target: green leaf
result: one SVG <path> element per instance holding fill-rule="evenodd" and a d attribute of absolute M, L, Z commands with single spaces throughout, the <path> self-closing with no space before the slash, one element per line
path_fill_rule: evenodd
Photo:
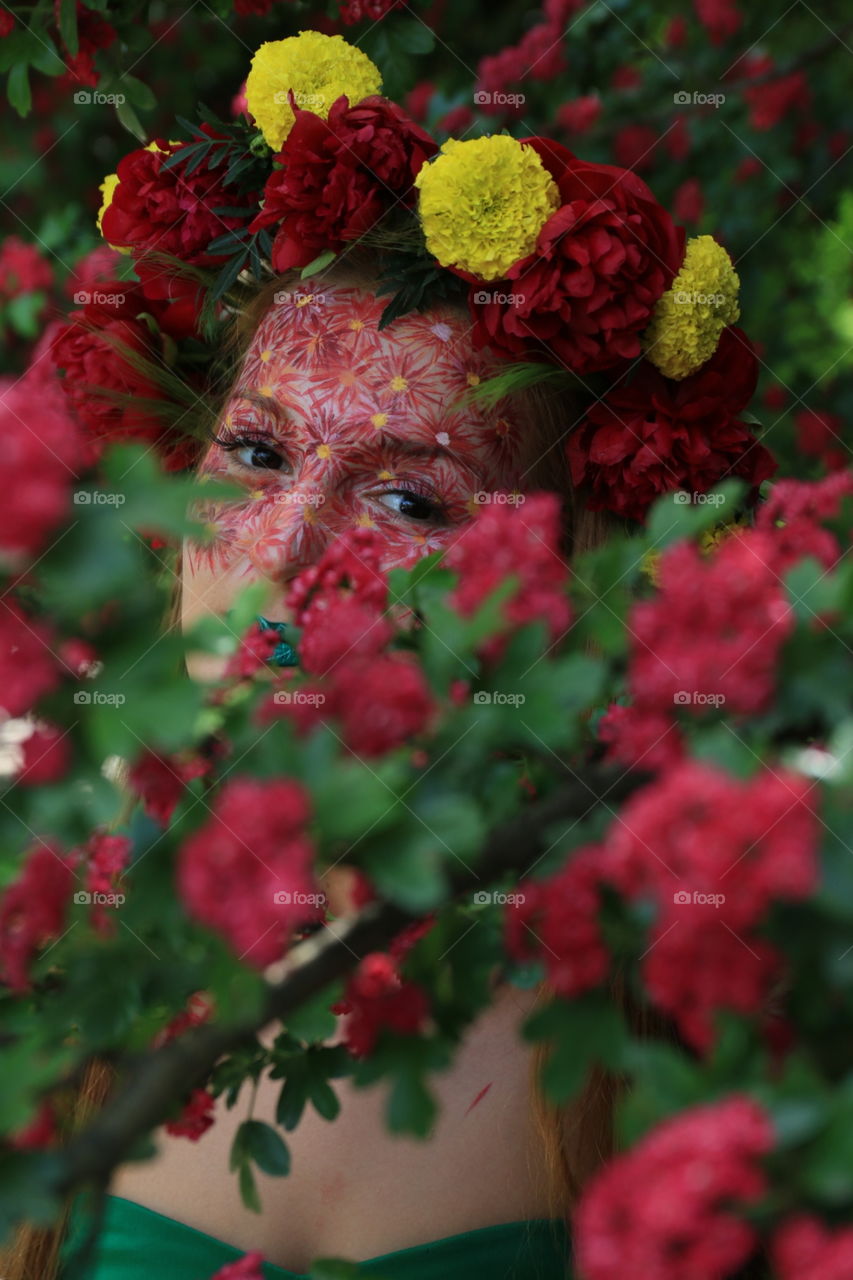
<path fill-rule="evenodd" d="M 276 1110 L 276 1122 L 288 1131 L 295 1130 L 301 1118 L 308 1098 L 308 1076 L 305 1064 L 297 1059 L 289 1066 L 286 1080 L 279 1093 Z"/>
<path fill-rule="evenodd" d="M 157 104 L 157 99 L 150 87 L 136 77 L 124 72 L 118 79 L 124 88 L 129 99 L 135 106 L 142 110 L 153 110 Z"/>
<path fill-rule="evenodd" d="M 244 1205 L 253 1212 L 260 1214 L 262 1207 L 251 1165 L 247 1162 L 240 1165 L 238 1180 L 241 1199 Z"/>
<path fill-rule="evenodd" d="M 623 1017 L 608 995 L 600 991 L 592 991 L 570 1001 L 555 1000 L 532 1014 L 521 1029 L 527 1039 L 548 1039 L 555 1046 L 542 1071 L 542 1082 L 548 1096 L 558 1104 L 567 1102 L 579 1092 L 585 1081 L 589 1069 L 597 1062 L 616 1070 L 622 1065 L 628 1040 Z"/>
<path fill-rule="evenodd" d="M 58 23 L 59 29 L 63 44 L 72 58 L 76 57 L 79 49 L 76 0 L 60 0 Z"/>
<path fill-rule="evenodd" d="M 305 279 L 319 272 L 333 261 L 337 255 L 335 251 L 331 250 L 327 250 L 319 255 L 303 268 L 300 273 L 300 278 Z"/>
<path fill-rule="evenodd" d="M 422 20 L 416 19 L 410 22 L 399 23 L 393 31 L 391 36 L 392 42 L 407 52 L 422 55 L 431 52 L 435 45 L 435 34 Z"/>
<path fill-rule="evenodd" d="M 30 110 L 32 102 L 29 80 L 29 65 L 22 62 L 12 68 L 7 79 L 7 96 L 10 104 L 22 118 L 26 116 Z"/>
<path fill-rule="evenodd" d="M 341 998 L 343 987 L 343 980 L 338 980 L 301 1004 L 299 1008 L 288 1014 L 285 1021 L 286 1029 L 290 1034 L 305 1042 L 316 1042 L 325 1040 L 333 1035 L 337 1025 L 336 1015 L 331 1012 L 329 1006 Z"/>
<path fill-rule="evenodd" d="M 243 1132 L 242 1142 L 244 1150 L 257 1166 L 270 1176 L 286 1176 L 290 1169 L 290 1154 L 287 1146 L 280 1134 L 270 1125 L 257 1119 L 250 1119 L 242 1122 L 241 1128 Z"/>
<path fill-rule="evenodd" d="M 407 1066 L 396 1076 L 389 1096 L 387 1114 L 389 1129 L 393 1132 L 407 1132 L 422 1138 L 428 1135 L 434 1120 L 437 1109 L 433 1096 L 427 1087 L 421 1074 L 413 1067 Z"/>
<path fill-rule="evenodd" d="M 125 101 L 116 103 L 116 114 L 122 126 L 143 144 L 147 143 L 147 132 L 135 112 L 129 101 Z"/>
<path fill-rule="evenodd" d="M 334 1090 L 325 1079 L 314 1076 L 310 1078 L 310 1096 L 313 1106 L 323 1118 L 330 1121 L 334 1120 L 340 1111 L 340 1102 Z"/>

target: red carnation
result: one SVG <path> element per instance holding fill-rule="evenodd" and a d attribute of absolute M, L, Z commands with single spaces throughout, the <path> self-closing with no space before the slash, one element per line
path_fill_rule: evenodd
<path fill-rule="evenodd" d="M 684 235 L 637 174 L 613 166 L 584 163 L 550 140 L 523 139 L 535 148 L 558 184 L 562 204 L 541 229 L 534 252 L 511 266 L 497 296 L 510 301 L 479 301 L 483 283 L 472 283 L 468 301 L 474 323 L 473 340 L 510 356 L 542 354 L 581 374 L 607 369 L 640 355 L 640 333 L 648 324 L 655 305 L 682 264 Z"/>
<path fill-rule="evenodd" d="M 670 1118 L 645 1137 L 636 1147 L 607 1164 L 589 1183 L 575 1215 L 578 1269 L 587 1280 L 623 1280 L 626 1257 L 631 1259 L 632 1273 L 652 1280 L 714 1280 L 737 1273 L 759 1241 L 754 1226 L 736 1215 L 736 1202 L 753 1203 L 765 1193 L 767 1182 L 759 1160 L 774 1147 L 774 1132 L 770 1118 L 760 1105 L 746 1096 L 735 1095 Z"/>
<path fill-rule="evenodd" d="M 174 271 L 147 260 L 147 255 L 158 251 L 170 254 L 185 262 L 204 267 L 222 265 L 222 256 L 208 253 L 207 246 L 221 235 L 245 226 L 249 215 L 216 214 L 216 207 L 252 206 L 257 199 L 225 184 L 221 167 L 212 168 L 206 159 L 189 173 L 189 163 L 178 163 L 165 168 L 166 159 L 189 149 L 190 143 L 171 143 L 162 138 L 155 138 L 159 151 L 139 148 L 125 155 L 117 165 L 118 184 L 100 225 L 104 238 L 112 245 L 131 248 L 137 273 L 145 286 L 154 286 L 153 297 L 164 297 L 162 277 L 174 277 Z M 199 127 L 211 139 L 223 137 L 207 123 Z"/>
<path fill-rule="evenodd" d="M 438 151 L 436 142 L 398 106 L 379 95 L 370 95 L 352 107 L 344 94 L 332 104 L 327 121 L 295 104 L 295 121 L 276 158 L 281 167 L 275 169 L 266 183 L 263 211 L 251 222 L 250 231 L 280 223 L 273 246 L 272 265 L 278 271 L 305 266 L 324 249 L 338 249 L 370 228 L 397 202 L 410 207 L 414 201 L 413 180 L 424 162 Z"/>
<path fill-rule="evenodd" d="M 651 504 L 662 494 L 680 489 L 704 494 L 728 474 L 742 477 L 755 487 L 777 470 L 775 461 L 738 418 L 755 391 L 758 364 L 752 347 L 743 331 L 731 326 L 723 330 L 715 354 L 695 373 L 677 382 L 666 378 L 647 361 L 642 361 L 629 383 L 620 386 L 589 408 L 585 422 L 569 437 L 568 452 L 574 484 L 590 486 L 589 507 L 593 510 L 607 509 L 642 522 Z"/>

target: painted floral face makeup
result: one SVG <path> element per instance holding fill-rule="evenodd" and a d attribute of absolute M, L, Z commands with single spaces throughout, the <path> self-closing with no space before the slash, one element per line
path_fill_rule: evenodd
<path fill-rule="evenodd" d="M 278 295 L 257 329 L 213 442 L 198 470 L 245 486 L 245 498 L 229 503 L 198 502 L 196 514 L 210 526 L 214 539 L 205 546 L 189 540 L 184 543 L 182 621 L 184 629 L 202 613 L 225 613 L 241 586 L 260 579 L 270 583 L 268 618 L 287 622 L 281 587 L 301 569 L 317 560 L 331 539 L 353 525 L 380 529 L 388 545 L 386 568 L 409 564 L 421 556 L 448 545 L 477 511 L 481 494 L 522 488 L 525 424 L 522 406 L 487 408 L 474 404 L 450 411 L 449 405 L 468 386 L 502 366 L 489 352 L 474 352 L 469 340 L 470 324 L 465 313 L 448 306 L 407 314 L 380 332 L 377 324 L 388 299 L 375 297 L 366 286 L 336 282 L 311 295 L 307 289 Z"/>

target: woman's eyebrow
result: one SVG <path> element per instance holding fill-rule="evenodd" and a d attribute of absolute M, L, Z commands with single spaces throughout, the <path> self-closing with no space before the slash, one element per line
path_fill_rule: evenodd
<path fill-rule="evenodd" d="M 290 421 L 290 415 L 285 407 L 277 398 L 270 394 L 265 394 L 261 391 L 253 388 L 240 387 L 234 391 L 232 399 L 244 399 L 263 407 L 272 410 L 275 415 L 284 420 Z"/>

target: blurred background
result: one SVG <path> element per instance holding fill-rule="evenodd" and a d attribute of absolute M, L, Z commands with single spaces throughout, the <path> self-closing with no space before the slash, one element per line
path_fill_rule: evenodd
<path fill-rule="evenodd" d="M 853 183 L 850 176 L 853 141 L 853 17 L 842 3 L 747 6 L 744 0 L 694 0 L 693 5 L 631 0 L 550 0 L 541 7 L 515 1 L 437 0 L 429 4 L 360 0 L 330 0 L 324 9 L 284 0 L 198 0 L 188 5 L 108 0 L 44 0 L 35 4 L 0 4 L 0 67 L 5 79 L 0 150 L 0 376 L 7 386 L 25 367 L 47 320 L 74 308 L 75 263 L 98 245 L 99 186 L 125 153 L 155 138 L 187 138 L 178 116 L 196 122 L 199 102 L 226 120 L 243 111 L 242 87 L 257 46 L 308 29 L 338 34 L 363 48 L 383 72 L 383 90 L 442 140 L 490 133 L 549 134 L 586 159 L 633 168 L 691 235 L 711 233 L 730 251 L 742 281 L 741 324 L 757 346 L 763 372 L 753 411 L 763 439 L 780 460 L 780 473 L 809 479 L 849 464 L 853 395 Z"/>

